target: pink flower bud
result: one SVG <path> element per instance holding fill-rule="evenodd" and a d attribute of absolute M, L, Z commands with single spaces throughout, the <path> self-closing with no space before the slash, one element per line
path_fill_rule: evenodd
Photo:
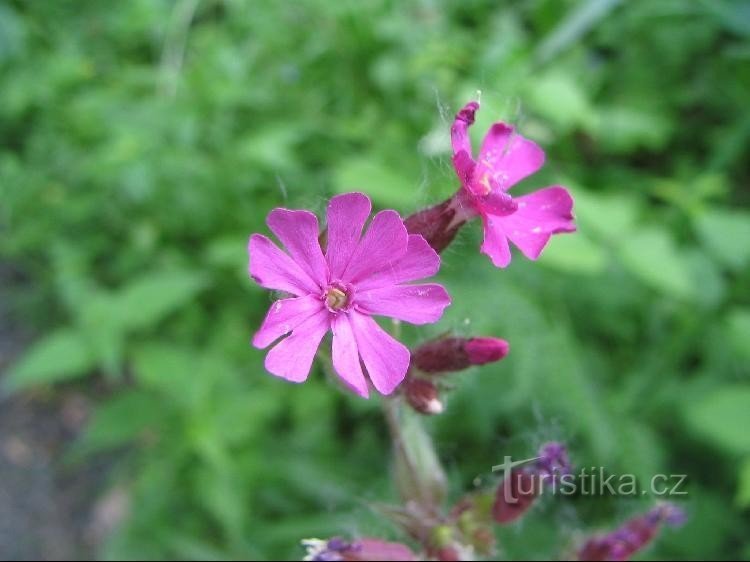
<path fill-rule="evenodd" d="M 493 507 L 493 517 L 496 522 L 503 524 L 511 523 L 525 514 L 531 507 L 545 486 L 551 486 L 562 476 L 570 474 L 572 470 L 565 445 L 557 442 L 550 442 L 545 444 L 539 449 L 537 457 L 531 464 L 527 464 L 522 467 L 512 469 L 498 488 Z"/>
<path fill-rule="evenodd" d="M 465 350 L 469 360 L 472 365 L 482 365 L 503 359 L 509 353 L 509 345 L 507 341 L 499 338 L 480 337 L 471 339 L 465 344 Z"/>
<path fill-rule="evenodd" d="M 496 338 L 470 338 L 446 337 L 430 341 L 418 347 L 412 354 L 412 364 L 418 369 L 426 373 L 439 373 L 462 370 L 474 365 L 482 365 L 502 359 L 509 353 L 509 345 L 507 341 Z"/>
<path fill-rule="evenodd" d="M 629 560 L 633 555 L 647 547 L 655 539 L 663 524 L 671 526 L 681 526 L 687 517 L 680 508 L 670 504 L 662 504 L 643 515 L 633 518 L 617 529 L 607 534 L 591 537 L 578 552 L 577 559 L 581 561 L 622 561 Z"/>
<path fill-rule="evenodd" d="M 404 392 L 407 402 L 411 405 L 413 409 L 422 414 L 429 415 L 434 415 L 442 413 L 444 408 L 439 396 L 439 390 L 435 384 L 428 380 L 409 377 L 404 386 Z"/>
<path fill-rule="evenodd" d="M 539 493 L 539 479 L 537 475 L 523 470 L 514 470 L 506 477 L 498 488 L 492 512 L 494 520 L 501 524 L 508 524 L 520 518 L 531 508 Z"/>

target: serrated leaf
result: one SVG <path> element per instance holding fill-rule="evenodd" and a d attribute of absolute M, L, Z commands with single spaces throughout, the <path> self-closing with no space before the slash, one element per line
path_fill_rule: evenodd
<path fill-rule="evenodd" d="M 54 383 L 77 378 L 85 375 L 94 365 L 93 356 L 85 340 L 81 334 L 70 328 L 65 328 L 51 334 L 35 343 L 11 369 L 5 384 L 12 390 L 19 390 L 33 385 Z"/>
<path fill-rule="evenodd" d="M 732 452 L 745 454 L 750 453 L 750 395 L 750 385 L 734 385 L 723 387 L 707 396 L 697 403 L 690 403 L 686 410 L 686 419 L 695 432 L 708 439 L 712 442 Z"/>

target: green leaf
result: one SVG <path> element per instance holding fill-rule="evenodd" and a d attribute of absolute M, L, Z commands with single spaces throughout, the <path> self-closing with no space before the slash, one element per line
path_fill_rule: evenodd
<path fill-rule="evenodd" d="M 551 123 L 557 126 L 561 132 L 567 132 L 577 127 L 585 128 L 593 126 L 595 115 L 580 82 L 575 80 L 571 74 L 556 70 L 531 81 L 527 94 L 528 103 L 534 111 Z"/>
<path fill-rule="evenodd" d="M 170 313 L 184 305 L 206 286 L 207 282 L 205 276 L 192 272 L 157 272 L 147 273 L 120 290 L 115 296 L 116 312 L 125 328 L 134 330 L 150 328 L 166 317 Z"/>
<path fill-rule="evenodd" d="M 559 270 L 572 273 L 579 273 L 589 275 L 596 275 L 602 273 L 606 267 L 607 257 L 603 249 L 580 232 L 570 235 L 553 237 L 549 245 L 544 251 L 539 261 L 540 264 Z"/>
<path fill-rule="evenodd" d="M 146 387 L 167 392 L 173 392 L 180 396 L 186 393 L 185 382 L 194 375 L 199 363 L 195 353 L 173 346 L 161 344 L 149 344 L 144 347 L 138 349 L 135 353 L 133 361 L 133 370 L 136 380 Z"/>
<path fill-rule="evenodd" d="M 709 209 L 698 217 L 695 225 L 699 237 L 704 245 L 719 262 L 726 267 L 733 270 L 740 270 L 746 266 L 750 260 L 750 212 L 719 209 Z"/>
<path fill-rule="evenodd" d="M 411 183 L 402 176 L 396 173 L 385 164 L 366 157 L 360 157 L 344 161 L 334 172 L 334 187 L 338 193 L 345 193 L 353 191 L 362 191 L 368 194 L 377 205 L 384 207 L 407 209 L 413 207 L 418 197 L 418 185 Z"/>
<path fill-rule="evenodd" d="M 737 503 L 742 508 L 746 508 L 750 507 L 750 457 L 746 458 L 741 466 L 739 476 L 739 487 L 737 497 Z"/>
<path fill-rule="evenodd" d="M 575 202 L 575 213 L 580 224 L 580 232 L 596 234 L 613 243 L 619 244 L 627 235 L 635 230 L 639 211 L 638 203 L 635 197 L 623 194 L 609 195 L 604 195 L 581 189 L 574 189 L 573 194 Z"/>
<path fill-rule="evenodd" d="M 17 390 L 38 384 L 46 384 L 69 380 L 84 376 L 94 365 L 92 354 L 81 334 L 70 328 L 64 328 L 36 342 L 26 353 L 11 369 L 5 384 L 12 390 Z"/>
<path fill-rule="evenodd" d="M 624 266 L 643 282 L 655 289 L 669 295 L 684 299 L 692 299 L 695 295 L 695 288 L 691 281 L 692 277 L 689 265 L 683 258 L 670 235 L 666 231 L 650 228 L 631 234 L 624 240 L 620 249 L 620 257 Z"/>
<path fill-rule="evenodd" d="M 727 316 L 726 335 L 726 340 L 730 347 L 737 355 L 745 360 L 750 362 L 750 347 L 747 342 L 750 342 L 750 309 L 737 307 L 729 312 Z"/>
<path fill-rule="evenodd" d="M 143 435 L 147 429 L 158 429 L 159 422 L 163 421 L 168 411 L 162 399 L 152 394 L 143 391 L 131 390 L 120 394 L 99 406 L 96 410 L 80 441 L 76 444 L 75 453 L 80 454 L 87 454 L 93 452 L 122 446 Z"/>
<path fill-rule="evenodd" d="M 731 452 L 745 454 L 750 453 L 750 393 L 750 385 L 735 385 L 723 387 L 707 396 L 697 403 L 690 403 L 686 410 L 686 419 L 695 432 L 699 434 Z"/>
<path fill-rule="evenodd" d="M 618 153 L 629 153 L 640 147 L 651 149 L 659 149 L 666 143 L 672 130 L 670 121 L 658 113 L 630 107 L 617 106 L 610 108 L 603 108 L 598 111 L 597 118 L 594 130 L 597 142 L 603 149 Z"/>

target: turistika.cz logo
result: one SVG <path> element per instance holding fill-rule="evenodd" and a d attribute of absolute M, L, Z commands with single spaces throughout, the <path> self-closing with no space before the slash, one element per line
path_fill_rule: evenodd
<path fill-rule="evenodd" d="M 638 496 L 668 497 L 688 495 L 687 486 L 687 474 L 656 474 L 645 482 L 634 474 L 620 474 L 610 473 L 605 467 L 585 467 L 576 472 L 568 469 L 563 471 L 551 470 L 540 472 L 537 466 L 542 457 L 534 457 L 517 461 L 506 456 L 502 463 L 492 467 L 493 472 L 502 473 L 506 480 L 522 472 L 526 478 L 515 478 L 516 486 L 505 486 L 506 501 L 510 503 L 517 502 L 520 497 L 536 496 L 546 493 L 554 495 L 573 496 L 615 496 L 619 497 Z"/>

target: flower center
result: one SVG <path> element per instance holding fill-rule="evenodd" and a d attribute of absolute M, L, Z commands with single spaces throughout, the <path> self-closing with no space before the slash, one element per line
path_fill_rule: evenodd
<path fill-rule="evenodd" d="M 350 303 L 350 290 L 341 283 L 332 283 L 326 290 L 324 295 L 325 303 L 328 309 L 333 312 L 339 311 L 348 307 Z"/>

